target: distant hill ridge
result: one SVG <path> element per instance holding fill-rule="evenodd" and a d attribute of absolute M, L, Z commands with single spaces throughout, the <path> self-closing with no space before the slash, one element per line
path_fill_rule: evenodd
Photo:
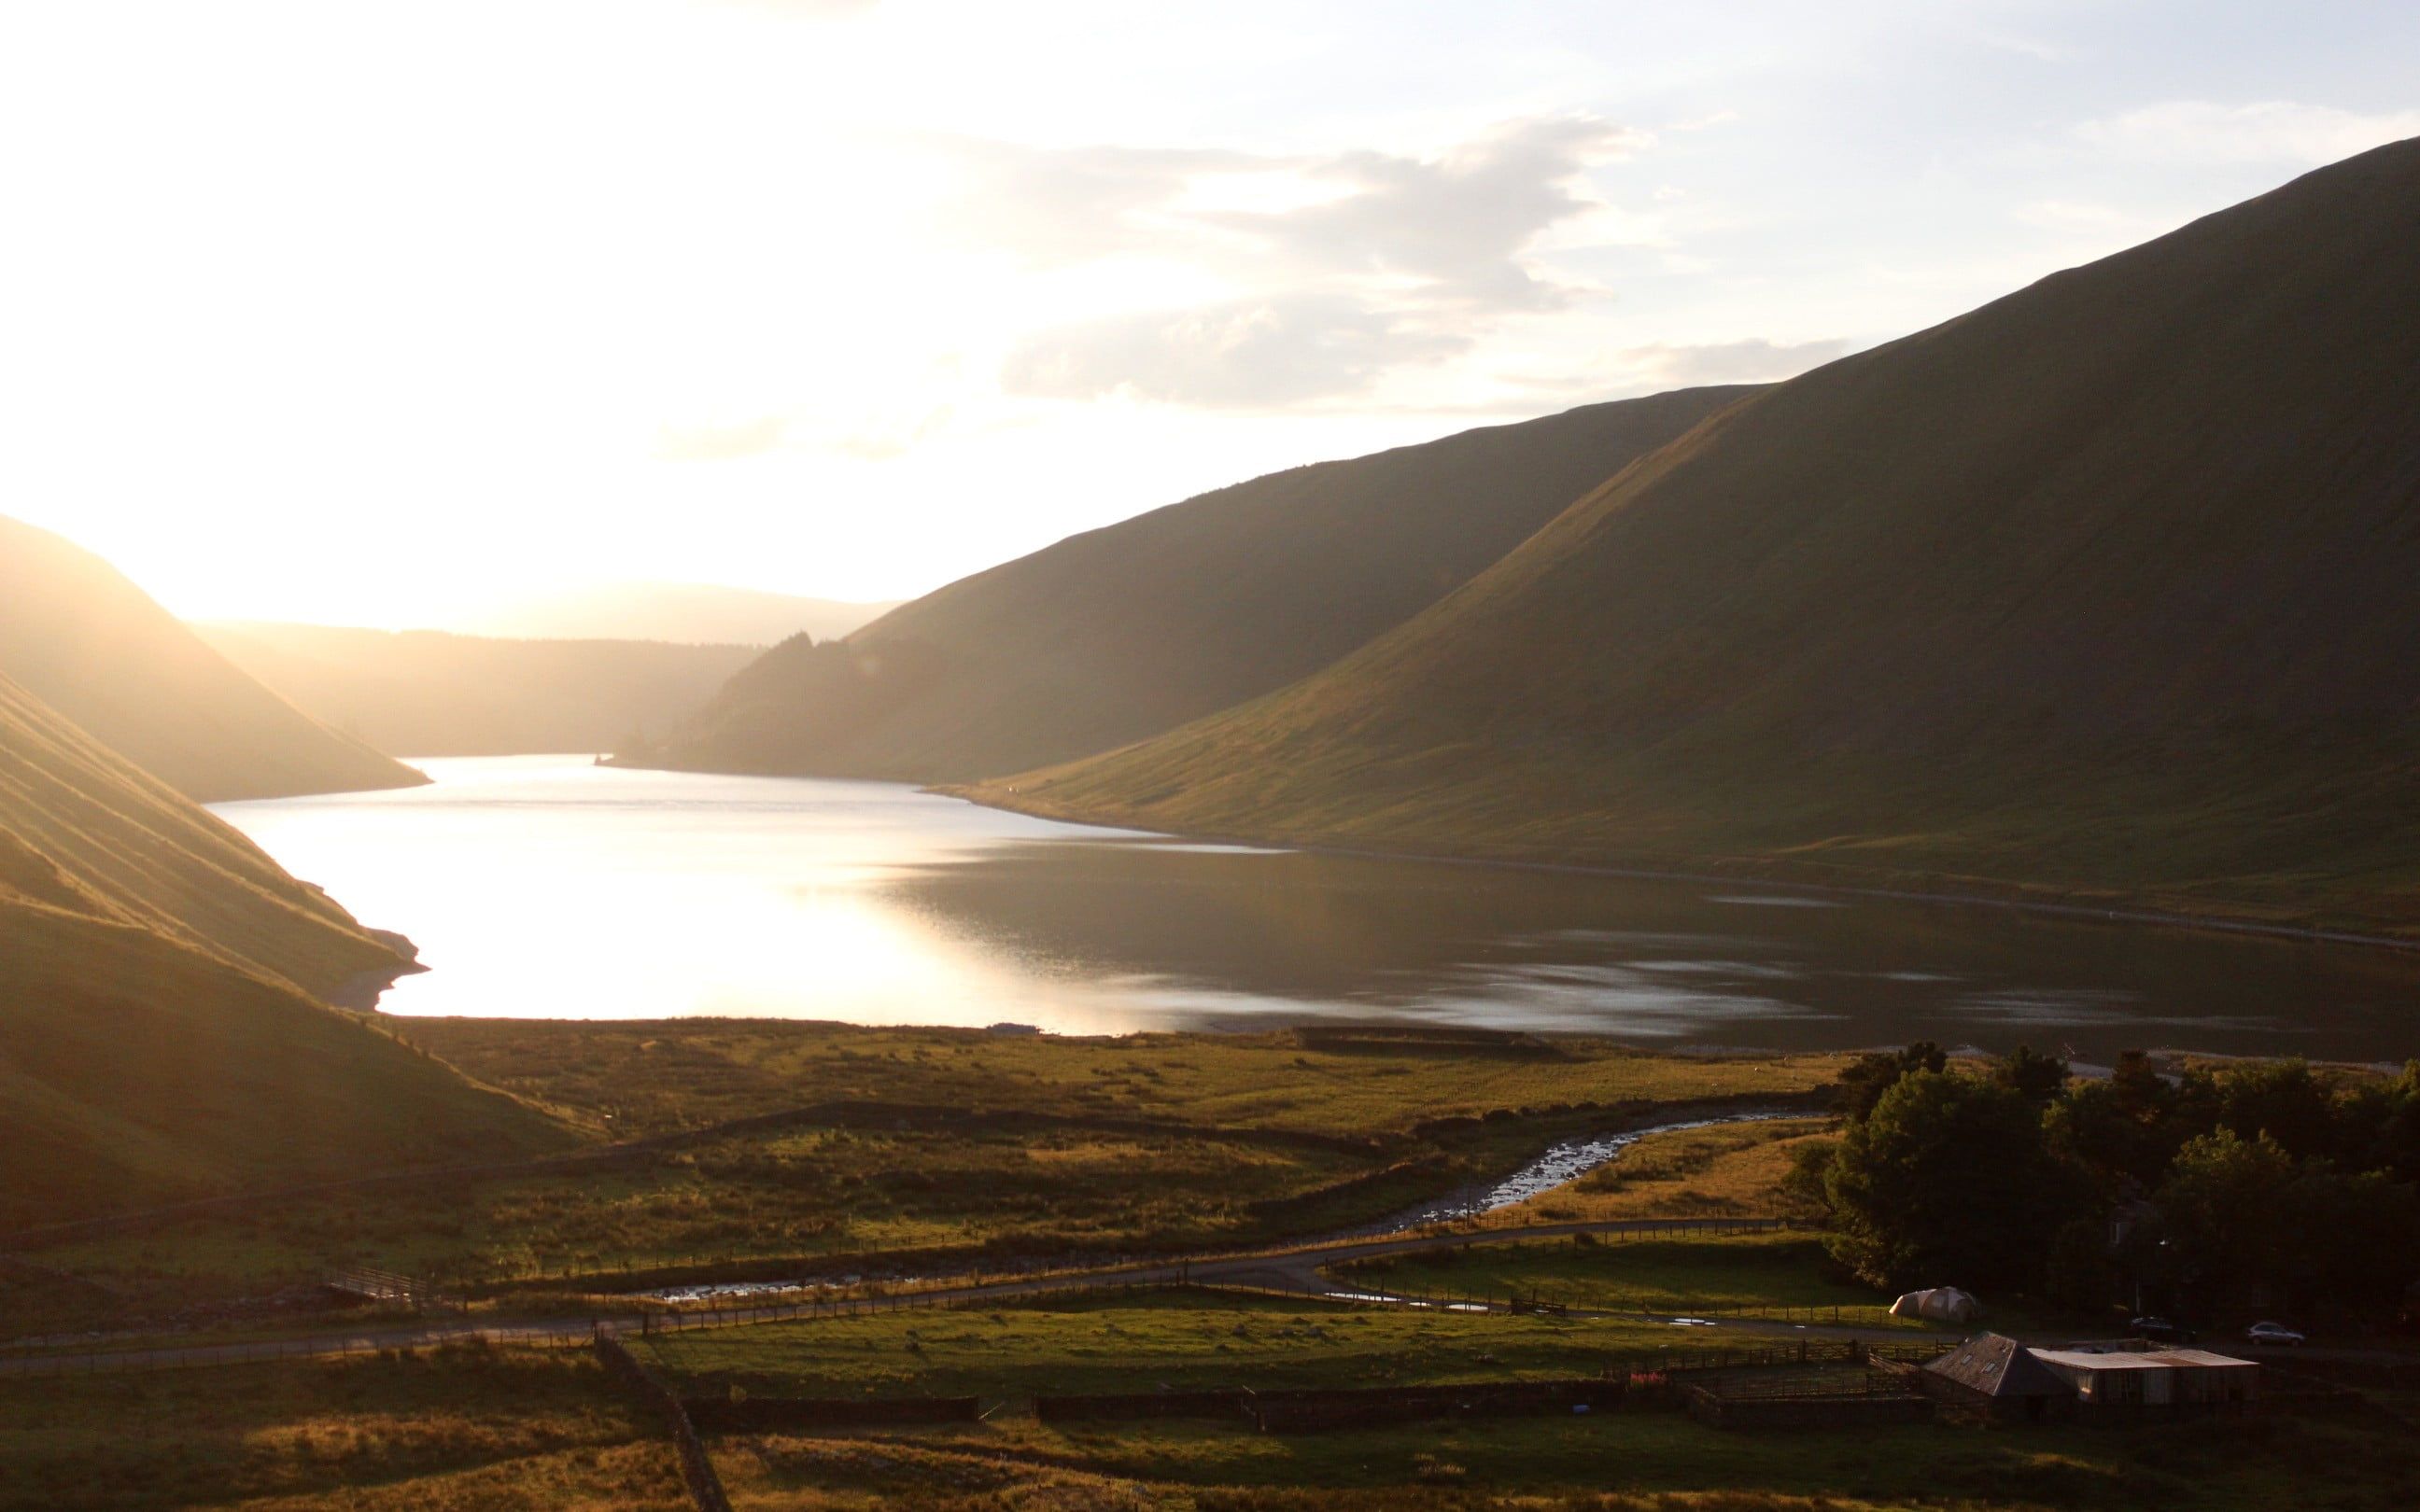
<path fill-rule="evenodd" d="M 201 638 L 235 664 L 316 717 L 397 758 L 611 751 L 639 736 L 657 738 L 697 712 L 731 675 L 761 654 L 762 646 L 686 644 L 629 640 L 525 640 L 285 624 L 243 622 L 195 625 Z"/>
<path fill-rule="evenodd" d="M 801 633 L 821 640 L 846 635 L 897 606 L 894 602 L 857 602 L 816 598 L 725 585 L 653 581 L 607 582 L 493 606 L 465 617 L 455 628 L 475 635 L 515 639 L 636 640 L 702 645 L 769 645 Z"/>
<path fill-rule="evenodd" d="M 110 564 L 53 532 L 0 516 L 0 671 L 109 748 L 199 802 L 408 786 L 427 780 L 422 775 L 318 722 L 230 664 Z"/>
<path fill-rule="evenodd" d="M 2370 151 L 2128 252 L 2052 277 L 1946 324 L 1811 372 L 1736 406 L 1613 478 L 1453 596 L 1317 675 L 1136 748 L 981 788 L 985 798 L 1044 812 L 1161 828 L 1524 858 L 1682 861 L 1850 878 L 1977 879 L 2420 932 L 2420 141 Z"/>
<path fill-rule="evenodd" d="M 1410 617 L 1469 579 L 1606 477 L 1754 390 L 1742 387 L 1699 389 L 1592 406 L 1535 421 L 1480 428 L 1429 443 L 1273 473 L 1078 536 L 949 585 L 894 610 L 837 644 L 791 640 L 735 677 L 693 723 L 633 761 L 683 767 L 934 780 L 1011 772 L 1136 741 L 1305 676 Z"/>

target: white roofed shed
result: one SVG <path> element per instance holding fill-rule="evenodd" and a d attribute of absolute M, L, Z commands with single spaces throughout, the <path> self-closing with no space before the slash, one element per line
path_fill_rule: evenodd
<path fill-rule="evenodd" d="M 2256 1363 L 2193 1349 L 2168 1349 L 2105 1352 L 2035 1349 L 2033 1358 L 2074 1385 L 2080 1406 L 2102 1411 L 2251 1402 L 2257 1395 L 2259 1365 Z"/>

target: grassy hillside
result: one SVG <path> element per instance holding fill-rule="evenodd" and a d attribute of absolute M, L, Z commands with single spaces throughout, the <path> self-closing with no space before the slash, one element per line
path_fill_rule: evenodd
<path fill-rule="evenodd" d="M 991 799 L 1047 812 L 1193 830 L 1535 858 L 1724 864 L 1854 880 L 1955 878 L 2420 930 L 2420 457 L 2419 141 L 2367 153 L 2119 255 L 2056 275 L 1958 319 L 1770 389 L 1624 471 L 1458 594 L 1323 674 L 1137 748 L 987 787 Z"/>
<path fill-rule="evenodd" d="M 0 1144 L 11 1153 L 0 1171 L 0 1228 L 214 1193 L 427 1164 L 501 1159 L 569 1142 L 569 1137 L 508 1095 L 476 1087 L 458 1072 L 287 984 L 146 929 L 35 905 L 0 903 Z"/>
<path fill-rule="evenodd" d="M 1752 390 L 1721 387 L 1594 406 L 1541 420 L 1470 431 L 1435 442 L 1267 475 L 1077 537 L 948 586 L 890 613 L 840 644 L 791 640 L 735 678 L 694 725 L 644 758 L 652 764 L 719 769 L 939 779 L 1010 772 L 1139 740 L 1302 677 L 1404 621 L 1483 569 L 1602 479 Z"/>
<path fill-rule="evenodd" d="M 403 964 L 393 948 L 365 933 L 343 909 L 316 888 L 292 878 L 236 830 L 101 745 L 6 677 L 0 675 L 0 903 L 37 903 L 136 928 L 208 950 L 256 972 L 282 978 L 318 995 L 334 994 L 360 972 L 394 972 Z"/>
<path fill-rule="evenodd" d="M 94 741 L 5 677 L 0 677 L 0 1227 L 157 1200 L 392 1164 L 418 1164 L 535 1147 L 559 1138 L 545 1119 L 313 997 L 400 970 L 404 961 L 318 890 L 288 876 L 234 830 Z"/>
<path fill-rule="evenodd" d="M 406 757 L 613 750 L 636 735 L 658 736 L 695 713 L 731 675 L 761 653 L 762 646 L 678 644 L 638 640 L 514 640 L 284 624 L 196 625 L 196 633 L 228 660 L 318 719 L 385 752 Z"/>
<path fill-rule="evenodd" d="M 403 786 L 424 780 L 419 774 L 320 724 L 239 671 L 105 562 L 51 532 L 0 517 L 0 674 L 6 674 L 114 749 L 199 802 Z"/>

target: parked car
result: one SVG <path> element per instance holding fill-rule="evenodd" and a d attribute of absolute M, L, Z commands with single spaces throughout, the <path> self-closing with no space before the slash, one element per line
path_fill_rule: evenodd
<path fill-rule="evenodd" d="M 2252 1324 L 2245 1331 L 2245 1338 L 2252 1343 L 2283 1347 L 2300 1347 L 2308 1342 L 2304 1333 L 2273 1321 L 2259 1321 Z"/>
<path fill-rule="evenodd" d="M 2191 1344 L 2197 1341 L 2197 1333 L 2162 1317 L 2148 1316 L 2134 1318 L 2130 1321 L 2129 1330 L 2133 1336 L 2158 1342 L 2175 1344 Z"/>

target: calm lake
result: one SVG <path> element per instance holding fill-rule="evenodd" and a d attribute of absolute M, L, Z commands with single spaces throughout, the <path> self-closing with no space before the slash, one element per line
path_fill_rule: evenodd
<path fill-rule="evenodd" d="M 1598 1033 L 1663 1045 L 1831 1048 L 1927 1038 L 2001 1050 L 2021 1041 L 2101 1061 L 2133 1046 L 2397 1060 L 2420 1052 L 2420 954 L 2044 918 L 1991 906 L 1836 899 L 1752 886 L 1690 885 L 1208 845 L 1009 815 L 892 784 L 624 771 L 566 757 L 425 760 L 429 788 L 216 806 L 294 873 L 324 886 L 366 923 L 411 935 L 431 971 L 403 980 L 380 1005 L 393 1013 L 617 1018 L 712 1014 L 972 1026 L 1009 1020 L 1063 1032 L 1264 1027 L 1316 1018 L 1388 1019 Z"/>

